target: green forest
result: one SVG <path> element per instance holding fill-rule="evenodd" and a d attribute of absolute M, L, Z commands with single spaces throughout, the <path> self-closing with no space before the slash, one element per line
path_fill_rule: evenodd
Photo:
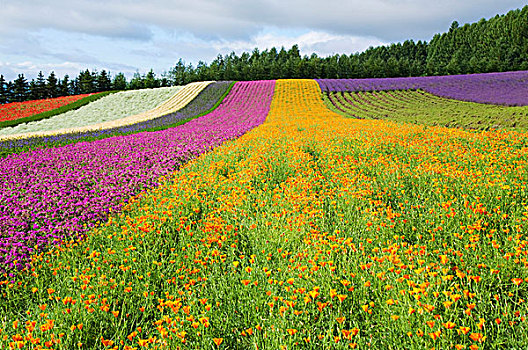
<path fill-rule="evenodd" d="M 343 54 L 321 57 L 315 54 L 302 56 L 297 44 L 288 49 L 276 48 L 260 51 L 256 47 L 251 53 L 245 52 L 239 56 L 233 52 L 227 55 L 218 55 L 210 64 L 200 61 L 197 65 L 187 64 L 181 59 L 166 72 L 158 76 L 151 70 L 145 74 L 136 73 L 129 82 L 122 72 L 113 76 L 105 70 L 99 71 L 82 70 L 76 78 L 66 76 L 58 78 L 53 71 L 46 78 L 41 71 L 35 80 L 28 81 L 21 73 L 14 81 L 7 81 L 0 74 L 0 103 L 17 102 L 29 100 L 113 90 L 137 89 L 186 84 L 195 81 L 220 80 L 256 80 L 290 78 L 370 78 L 465 74 L 524 70 L 528 70 L 528 5 L 520 9 L 511 11 L 506 14 L 460 26 L 458 22 L 454 21 L 447 32 L 434 35 L 430 42 L 408 40 L 386 46 L 371 47 L 361 53 Z"/>

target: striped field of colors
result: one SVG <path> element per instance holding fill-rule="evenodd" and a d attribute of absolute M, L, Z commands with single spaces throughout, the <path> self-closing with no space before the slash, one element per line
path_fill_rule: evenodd
<path fill-rule="evenodd" d="M 528 146 L 524 124 L 475 129 L 467 126 L 465 112 L 470 111 L 482 123 L 497 124 L 503 114 L 508 119 L 526 112 L 524 107 L 493 106 L 457 101 L 419 91 L 360 92 L 323 90 L 317 80 L 282 80 L 210 84 L 188 104 L 197 117 L 180 125 L 156 131 L 145 131 L 56 147 L 44 147 L 2 157 L 0 180 L 5 184 L 0 195 L 0 257 L 4 275 L 0 285 L 0 348 L 45 349 L 445 349 L 523 348 L 528 341 L 528 258 Z M 449 107 L 459 125 L 435 126 L 421 114 L 443 118 L 441 105 Z"/>

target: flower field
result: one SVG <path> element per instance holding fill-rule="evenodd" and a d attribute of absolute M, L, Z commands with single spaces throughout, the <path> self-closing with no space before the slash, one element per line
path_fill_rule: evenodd
<path fill-rule="evenodd" d="M 221 106 L 204 118 L 196 119 L 179 127 L 151 133 L 142 133 L 105 139 L 89 143 L 80 143 L 59 148 L 50 148 L 6 157 L 0 165 L 0 177 L 4 185 L 0 190 L 0 212 L 3 234 L 0 241 L 0 265 L 3 269 L 22 268 L 32 252 L 60 240 L 78 236 L 94 223 L 105 219 L 109 212 L 118 210 L 127 199 L 145 189 L 156 185 L 159 178 L 171 173 L 186 161 L 207 150 L 241 134 L 263 122 L 273 89 L 273 83 L 238 83 Z"/>
<path fill-rule="evenodd" d="M 386 119 L 402 122 L 453 127 L 460 127 L 471 129 L 487 130 L 491 128 L 526 130 L 528 126 L 528 107 L 511 107 L 460 101 L 440 97 L 421 91 L 414 91 L 390 90 L 392 91 L 356 92 L 324 92 L 324 100 L 329 108 L 340 114 L 357 118 Z"/>
<path fill-rule="evenodd" d="M 147 131 L 154 131 L 166 129 L 177 125 L 191 118 L 205 114 L 215 108 L 222 100 L 224 95 L 228 93 L 233 83 L 224 81 L 200 86 L 199 91 L 193 88 L 191 92 L 195 99 L 189 100 L 189 94 L 180 94 L 180 92 L 185 91 L 187 86 L 173 97 L 182 97 L 184 103 L 174 101 L 176 105 L 164 110 L 165 114 L 169 110 L 173 112 L 156 117 L 160 112 L 158 108 L 141 114 L 139 116 L 148 116 L 146 120 L 134 122 L 130 120 L 138 115 L 125 118 L 106 124 L 109 128 L 102 129 L 91 126 L 79 128 L 75 128 L 76 132 L 69 132 L 58 134 L 52 133 L 48 136 L 36 136 L 15 138 L 11 137 L 0 141 L 0 157 L 12 154 L 25 152 L 40 148 L 57 147 L 80 142 L 87 142 L 110 137 L 126 135 Z M 124 120 L 128 122 L 122 126 L 114 126 Z M 158 107 L 165 106 L 172 101 L 167 101 Z"/>
<path fill-rule="evenodd" d="M 48 99 L 27 101 L 25 102 L 16 102 L 0 105 L 0 122 L 6 121 L 10 121 L 31 116 L 37 114 L 55 109 L 68 104 L 72 103 L 90 95 L 91 94 L 85 94 L 83 95 L 79 95 L 60 97 Z"/>
<path fill-rule="evenodd" d="M 181 87 L 148 89 L 128 91 L 124 91 L 109 95 L 78 109 L 63 113 L 44 120 L 20 124 L 16 126 L 4 128 L 0 129 L 0 136 L 13 135 L 20 138 L 20 134 L 33 133 L 38 133 L 70 128 L 86 126 L 119 119 L 144 112 L 154 108 L 167 100 L 181 89 Z"/>
<path fill-rule="evenodd" d="M 381 113 L 405 116 L 427 112 L 424 100 L 439 106 L 432 116 L 456 102 L 419 92 L 324 94 L 315 79 L 248 82 L 210 84 L 197 98 L 197 116 L 214 104 L 199 99 L 230 91 L 214 111 L 171 128 L 7 155 L 0 164 L 0 178 L 7 186 L 0 195 L 0 247 L 6 272 L 0 286 L 0 348 L 85 349 L 344 349 L 352 348 L 441 349 L 523 348 L 528 341 L 527 304 L 528 147 L 525 133 L 505 130 L 476 131 L 372 119 Z M 178 113 L 194 114 L 182 111 L 147 122 L 170 126 Z M 482 118 L 493 106 L 480 105 L 466 109 Z M 342 117 L 345 112 L 364 114 L 365 119 Z M 57 237 L 61 244 L 47 249 Z"/>
<path fill-rule="evenodd" d="M 372 91 L 395 90 L 422 89 L 433 94 L 443 97 L 465 101 L 513 106 L 528 106 L 528 71 L 511 72 L 442 76 L 395 78 L 351 79 L 317 79 L 322 91 Z"/>

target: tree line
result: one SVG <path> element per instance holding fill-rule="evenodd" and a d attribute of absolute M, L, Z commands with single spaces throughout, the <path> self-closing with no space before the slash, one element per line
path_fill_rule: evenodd
<path fill-rule="evenodd" d="M 135 73 L 132 79 L 128 82 L 126 77 L 123 73 L 119 73 L 112 77 L 110 73 L 105 70 L 100 72 L 94 71 L 90 72 L 88 69 L 80 72 L 78 76 L 72 79 L 67 74 L 61 79 L 57 77 L 53 71 L 46 78 L 41 70 L 36 78 L 29 81 L 25 78 L 23 74 L 18 74 L 18 77 L 12 81 L 6 81 L 3 75 L 0 75 L 0 103 L 19 102 L 30 100 L 52 98 L 56 97 L 92 93 L 113 90 L 119 90 L 153 88 L 165 86 L 170 86 L 171 82 L 165 77 L 158 78 L 152 69 L 146 74 Z"/>
<path fill-rule="evenodd" d="M 520 9 L 511 11 L 504 15 L 498 15 L 488 20 L 482 19 L 478 22 L 461 26 L 455 20 L 447 32 L 435 35 L 430 42 L 409 40 L 384 46 L 371 47 L 361 53 L 345 54 L 336 54 L 322 58 L 315 54 L 302 56 L 296 44 L 287 50 L 274 48 L 262 51 L 256 48 L 250 53 L 219 55 L 209 64 L 200 60 L 196 66 L 186 63 L 181 59 L 167 72 L 158 77 L 152 70 L 145 74 L 136 73 L 129 82 L 122 72 L 113 76 L 104 70 L 100 72 L 81 71 L 77 77 L 71 80 L 68 75 L 59 80 L 52 71 L 46 79 L 41 71 L 36 79 L 29 81 L 20 73 L 17 79 L 7 82 L 0 74 L 0 103 L 46 98 L 111 90 L 138 89 L 187 84 L 195 81 L 218 80 L 256 80 L 290 78 L 371 78 L 479 73 L 521 70 L 528 70 L 528 5 Z"/>

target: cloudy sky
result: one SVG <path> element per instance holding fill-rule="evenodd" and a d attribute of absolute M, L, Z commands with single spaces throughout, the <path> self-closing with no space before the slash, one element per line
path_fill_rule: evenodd
<path fill-rule="evenodd" d="M 364 50 L 368 47 L 411 39 L 418 40 L 430 40 L 435 33 L 446 31 L 455 19 L 461 24 L 491 17 L 526 5 L 526 1 L 506 0 L 228 0 L 0 0 L 0 72 L 10 81 L 20 72 L 32 79 L 41 69 L 46 75 L 53 70 L 58 75 L 76 76 L 81 69 L 105 69 L 114 73 L 123 72 L 129 77 L 136 71 L 143 73 L 152 68 L 158 74 L 168 70 L 181 58 L 188 63 L 196 64 L 200 59 L 208 63 L 219 54 L 250 51 L 257 47 L 261 50 L 275 46 L 289 48 L 297 42 L 303 54 L 317 53 L 322 56 L 338 53 L 351 53 Z"/>

